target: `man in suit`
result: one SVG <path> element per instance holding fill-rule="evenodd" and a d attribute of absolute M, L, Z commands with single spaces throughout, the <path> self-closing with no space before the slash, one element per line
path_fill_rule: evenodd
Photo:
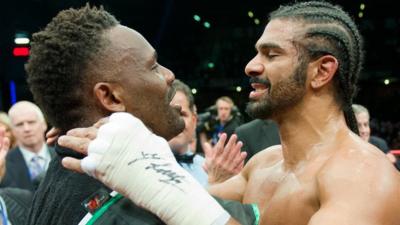
<path fill-rule="evenodd" d="M 13 132 L 17 140 L 17 147 L 9 152 L 6 158 L 6 172 L 0 184 L 0 187 L 15 187 L 34 191 L 37 187 L 40 178 L 47 169 L 51 158 L 51 154 L 49 148 L 45 143 L 45 138 L 44 134 L 47 128 L 47 126 L 43 114 L 38 106 L 31 102 L 25 101 L 20 101 L 12 106 L 9 111 L 9 116 L 11 120 Z"/>
<path fill-rule="evenodd" d="M 280 144 L 279 130 L 275 122 L 269 120 L 255 119 L 251 121 L 240 126 L 235 129 L 235 133 L 237 134 L 239 140 L 243 142 L 242 151 L 246 151 L 247 155 L 246 162 L 254 155 L 260 151 L 266 148 L 271 146 Z"/>

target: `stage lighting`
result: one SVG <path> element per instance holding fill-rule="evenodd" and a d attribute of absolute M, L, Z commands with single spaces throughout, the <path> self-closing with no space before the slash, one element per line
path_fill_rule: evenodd
<path fill-rule="evenodd" d="M 29 48 L 27 47 L 14 47 L 13 51 L 13 55 L 16 57 L 24 57 L 29 56 Z"/>

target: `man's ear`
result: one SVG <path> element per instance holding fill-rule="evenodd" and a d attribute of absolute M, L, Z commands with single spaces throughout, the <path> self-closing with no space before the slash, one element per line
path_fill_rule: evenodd
<path fill-rule="evenodd" d="M 103 82 L 98 82 L 100 83 L 96 83 L 93 89 L 94 94 L 98 100 L 98 101 L 102 107 L 108 111 L 113 112 L 122 112 L 126 111 L 126 108 L 123 99 L 121 98 L 122 94 L 122 89 L 118 84 Z"/>
<path fill-rule="evenodd" d="M 312 88 L 317 89 L 321 88 L 322 87 L 331 81 L 336 72 L 338 68 L 338 63 L 337 59 L 333 56 L 329 55 L 326 55 L 321 57 L 315 61 L 311 63 L 314 68 L 313 69 L 313 73 L 311 77 L 311 81 L 310 83 Z"/>

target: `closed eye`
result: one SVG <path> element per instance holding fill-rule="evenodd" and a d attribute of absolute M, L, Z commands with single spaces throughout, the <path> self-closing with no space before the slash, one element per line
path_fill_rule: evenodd
<path fill-rule="evenodd" d="M 156 70 L 154 71 L 159 72 L 159 64 L 157 63 L 153 65 L 151 69 L 152 70 Z"/>
<path fill-rule="evenodd" d="M 270 53 L 271 54 L 267 54 L 267 58 L 272 59 L 280 55 L 276 54 Z"/>

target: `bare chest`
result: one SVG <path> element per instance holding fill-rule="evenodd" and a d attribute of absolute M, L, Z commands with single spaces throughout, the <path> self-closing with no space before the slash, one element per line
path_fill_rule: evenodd
<path fill-rule="evenodd" d="M 287 224 L 300 225 L 307 224 L 311 217 L 319 208 L 319 202 L 317 196 L 317 190 L 314 175 L 307 172 L 301 174 L 285 173 L 275 168 L 269 168 L 256 171 L 249 177 L 248 184 L 243 201 L 246 203 L 257 203 L 259 207 L 261 216 L 260 224 L 271 225 L 289 225 Z"/>

